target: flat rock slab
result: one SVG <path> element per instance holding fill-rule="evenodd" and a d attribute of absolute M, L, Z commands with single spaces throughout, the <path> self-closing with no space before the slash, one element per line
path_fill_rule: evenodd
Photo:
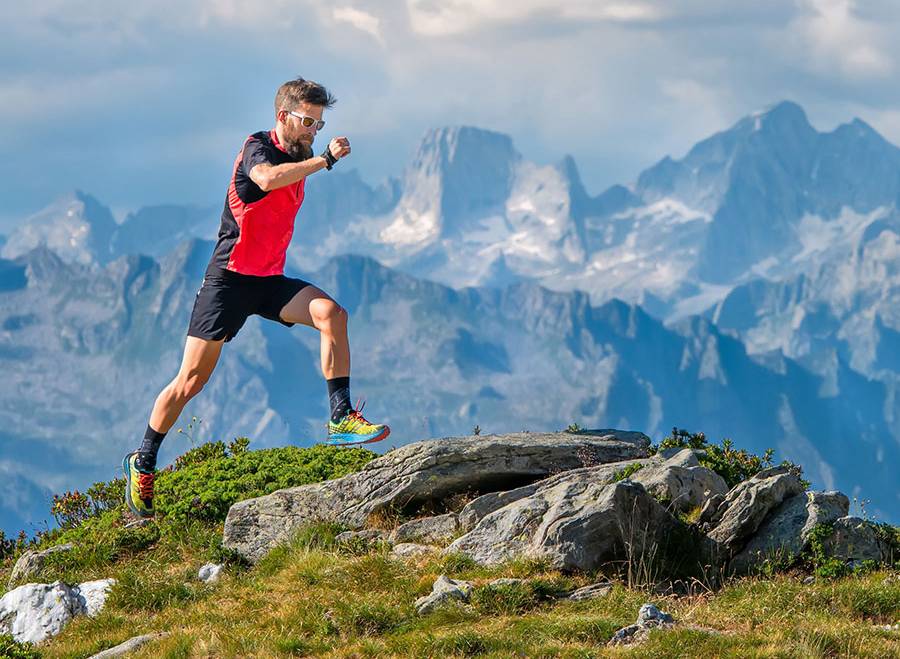
<path fill-rule="evenodd" d="M 500 490 L 545 478 L 554 473 L 600 464 L 648 457 L 650 439 L 642 433 L 611 430 L 598 430 L 575 433 L 517 433 L 502 435 L 484 435 L 423 441 L 393 450 L 369 463 L 360 471 L 335 480 L 280 490 L 266 496 L 242 501 L 231 507 L 225 523 L 223 545 L 255 563 L 275 546 L 288 540 L 302 525 L 316 521 L 335 521 L 359 530 L 374 516 L 392 509 L 412 510 L 429 502 L 438 502 L 457 493 Z"/>

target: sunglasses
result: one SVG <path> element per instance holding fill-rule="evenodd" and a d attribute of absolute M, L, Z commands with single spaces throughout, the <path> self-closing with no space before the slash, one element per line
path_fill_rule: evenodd
<path fill-rule="evenodd" d="M 309 128 L 315 125 L 316 130 L 321 130 L 325 124 L 325 120 L 318 120 L 311 116 L 299 114 L 293 111 L 288 111 L 288 114 L 298 118 L 301 122 L 301 126 Z"/>

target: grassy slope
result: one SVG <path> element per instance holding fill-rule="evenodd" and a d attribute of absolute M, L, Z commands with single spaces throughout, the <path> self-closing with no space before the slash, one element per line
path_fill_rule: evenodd
<path fill-rule="evenodd" d="M 458 556 L 434 557 L 411 565 L 391 560 L 385 548 L 362 552 L 336 547 L 332 538 L 338 529 L 328 526 L 310 527 L 290 545 L 273 551 L 263 562 L 252 568 L 231 561 L 221 582 L 208 587 L 195 579 L 198 566 L 212 558 L 221 558 L 221 521 L 189 522 L 164 517 L 145 529 L 123 531 L 122 508 L 115 508 L 52 540 L 52 544 L 74 539 L 79 550 L 48 567 L 35 581 L 62 579 L 70 583 L 112 576 L 119 580 L 103 612 L 95 619 L 77 618 L 61 634 L 39 648 L 45 657 L 85 657 L 139 634 L 167 629 L 173 635 L 130 656 L 137 657 L 444 656 L 631 656 L 664 657 L 699 656 L 900 656 L 900 633 L 878 629 L 876 625 L 900 623 L 900 573 L 885 571 L 804 585 L 795 577 L 737 580 L 716 593 L 680 598 L 654 596 L 618 585 L 608 597 L 584 603 L 558 602 L 542 596 L 548 589 L 589 584 L 599 575 L 564 576 L 534 562 L 515 562 L 493 569 L 479 568 Z M 443 610 L 424 616 L 415 615 L 413 600 L 429 591 L 434 580 L 441 572 L 480 584 L 500 576 L 528 577 L 530 585 L 493 592 L 477 588 L 471 608 Z M 636 649 L 607 649 L 604 645 L 617 629 L 634 621 L 639 606 L 649 600 L 676 616 L 677 628 L 653 633 L 649 641 Z M 165 476 L 187 488 L 210 479 L 191 479 L 191 470 L 216 471 L 208 461 Z M 234 473 L 236 459 L 259 460 L 259 451 L 238 458 L 222 458 L 223 473 Z M 8 559 L 0 568 L 3 585 L 12 566 Z M 347 471 L 346 456 L 336 453 L 341 470 Z M 191 496 L 190 491 L 171 489 L 172 495 Z M 280 478 L 271 478 L 267 489 L 278 487 Z M 318 466 L 326 453 L 313 453 Z"/>

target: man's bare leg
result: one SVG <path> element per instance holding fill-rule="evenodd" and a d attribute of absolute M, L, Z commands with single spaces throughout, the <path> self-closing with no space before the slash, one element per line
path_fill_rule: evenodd
<path fill-rule="evenodd" d="M 127 454 L 123 463 L 126 479 L 125 501 L 133 513 L 143 518 L 154 517 L 153 496 L 157 453 L 164 436 L 176 421 L 187 402 L 199 392 L 208 380 L 218 360 L 224 340 L 213 341 L 187 336 L 182 363 L 177 375 L 162 391 L 156 399 L 143 443 L 138 450 Z"/>
<path fill-rule="evenodd" d="M 280 317 L 287 322 L 300 323 L 320 330 L 320 352 L 322 373 L 327 380 L 339 377 L 348 377 L 350 373 L 350 351 L 347 330 L 348 313 L 322 290 L 310 284 L 301 290 L 281 309 Z"/>
<path fill-rule="evenodd" d="M 386 425 L 369 423 L 359 411 L 353 411 L 349 396 L 350 352 L 347 329 L 348 317 L 347 311 L 320 289 L 310 285 L 300 290 L 281 310 L 280 316 L 283 320 L 313 327 L 320 331 L 321 368 L 327 383 L 331 409 L 331 422 L 329 426 L 329 443 L 341 443 L 350 444 L 377 441 L 386 438 L 390 431 Z"/>
<path fill-rule="evenodd" d="M 188 401 L 198 394 L 211 376 L 222 350 L 224 339 L 215 341 L 188 336 L 186 342 L 181 366 L 175 378 L 161 391 L 156 400 L 150 418 L 150 426 L 159 433 L 166 434 L 175 423 Z"/>

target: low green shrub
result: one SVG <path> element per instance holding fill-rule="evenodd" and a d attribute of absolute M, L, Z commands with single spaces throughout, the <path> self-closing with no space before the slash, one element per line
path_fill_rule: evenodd
<path fill-rule="evenodd" d="M 717 445 L 708 442 L 704 433 L 691 433 L 684 429 L 673 428 L 672 433 L 659 444 L 657 450 L 668 448 L 688 448 L 701 450 L 705 453 L 698 458 L 700 464 L 721 475 L 730 488 L 773 465 L 772 459 L 775 449 L 766 449 L 762 457 L 741 449 L 735 449 L 732 440 L 725 438 Z M 786 467 L 799 475 L 803 472 L 800 466 L 784 460 L 780 465 Z M 809 487 L 809 482 L 801 479 L 805 487 Z"/>
<path fill-rule="evenodd" d="M 227 454 L 221 442 L 215 442 L 211 449 L 202 445 L 188 452 L 189 456 L 180 467 L 169 473 L 162 473 L 157 482 L 155 506 L 158 514 L 174 521 L 196 519 L 212 522 L 223 522 L 230 507 L 238 501 L 265 495 L 279 489 L 337 478 L 359 470 L 377 455 L 361 447 L 351 449 L 320 445 L 309 448 L 287 447 Z"/>

